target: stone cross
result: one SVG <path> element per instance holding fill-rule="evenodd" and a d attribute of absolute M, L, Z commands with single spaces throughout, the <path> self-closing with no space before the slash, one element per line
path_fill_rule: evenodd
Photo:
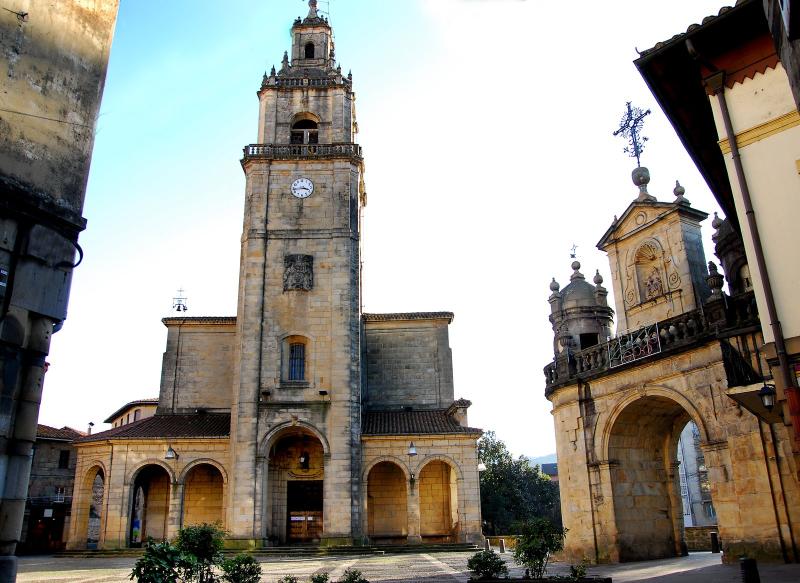
<path fill-rule="evenodd" d="M 626 102 L 627 109 L 620 122 L 620 127 L 612 133 L 615 136 L 621 135 L 628 139 L 628 146 L 625 147 L 624 152 L 637 159 L 637 167 L 641 167 L 640 160 L 640 156 L 644 149 L 644 143 L 649 139 L 641 134 L 644 123 L 644 118 L 652 112 L 649 109 L 645 111 L 637 107 L 632 106 L 631 102 Z"/>

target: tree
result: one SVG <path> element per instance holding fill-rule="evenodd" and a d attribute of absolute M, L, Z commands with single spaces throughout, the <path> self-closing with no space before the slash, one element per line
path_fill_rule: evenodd
<path fill-rule="evenodd" d="M 485 535 L 512 534 L 519 531 L 525 522 L 538 517 L 546 518 L 557 526 L 561 527 L 560 501 L 558 485 L 550 481 L 549 477 L 542 473 L 538 465 L 533 465 L 524 457 L 514 460 L 503 441 L 498 439 L 493 431 L 487 431 L 478 442 L 478 457 L 487 469 L 480 474 L 481 504 Z"/>

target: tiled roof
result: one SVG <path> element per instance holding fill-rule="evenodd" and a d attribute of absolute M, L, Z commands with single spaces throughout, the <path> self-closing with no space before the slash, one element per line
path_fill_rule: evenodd
<path fill-rule="evenodd" d="M 111 423 L 118 416 L 128 409 L 140 405 L 151 405 L 155 404 L 157 405 L 159 401 L 159 397 L 151 397 L 153 398 L 148 398 L 136 400 L 127 403 L 114 412 L 109 417 L 105 419 L 104 423 Z"/>
<path fill-rule="evenodd" d="M 164 317 L 161 322 L 168 326 L 173 325 L 232 325 L 236 324 L 236 316 L 201 316 L 197 317 Z"/>
<path fill-rule="evenodd" d="M 478 435 L 482 433 L 480 429 L 462 426 L 442 408 L 434 410 L 412 410 L 366 411 L 362 418 L 362 435 L 406 435 L 429 434 L 473 434 Z"/>
<path fill-rule="evenodd" d="M 711 23 L 738 6 L 756 0 L 737 0 L 734 6 L 725 6 L 721 7 L 717 15 L 711 15 L 704 18 L 700 24 L 693 24 L 688 27 L 685 33 L 680 33 L 675 35 L 669 39 L 656 43 L 652 48 L 644 50 L 639 54 L 642 56 L 659 49 L 674 42 L 684 39 L 688 35 L 701 27 Z"/>
<path fill-rule="evenodd" d="M 206 414 L 174 415 L 157 415 L 149 417 L 105 431 L 83 437 L 75 441 L 86 442 L 110 439 L 176 438 L 201 438 L 228 437 L 230 433 L 230 414 L 224 413 L 204 413 Z"/>
<path fill-rule="evenodd" d="M 451 312 L 413 312 L 409 313 L 363 313 L 364 320 L 369 322 L 386 321 L 419 320 L 446 319 L 451 323 L 455 315 Z"/>
<path fill-rule="evenodd" d="M 86 435 L 84 433 L 67 426 L 60 428 L 60 429 L 41 424 L 37 424 L 37 438 L 71 441 Z"/>

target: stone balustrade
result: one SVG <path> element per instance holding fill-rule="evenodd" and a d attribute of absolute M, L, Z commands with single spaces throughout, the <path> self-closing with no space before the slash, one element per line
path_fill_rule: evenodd
<path fill-rule="evenodd" d="M 547 395 L 560 386 L 610 373 L 615 369 L 647 358 L 656 358 L 661 354 L 673 354 L 711 340 L 728 338 L 760 326 L 754 293 L 748 292 L 734 297 L 726 296 L 721 299 L 706 303 L 703 308 L 690 311 L 664 320 L 636 331 L 626 332 L 605 342 L 577 351 L 567 351 L 556 358 L 544 368 Z M 731 354 L 732 348 L 728 344 L 723 351 L 723 358 L 737 361 L 731 365 L 743 366 L 736 354 Z"/>
<path fill-rule="evenodd" d="M 256 159 L 279 160 L 309 158 L 323 159 L 338 158 L 351 158 L 362 159 L 362 148 L 356 143 L 338 143 L 336 144 L 250 144 L 244 148 L 243 162 Z"/>

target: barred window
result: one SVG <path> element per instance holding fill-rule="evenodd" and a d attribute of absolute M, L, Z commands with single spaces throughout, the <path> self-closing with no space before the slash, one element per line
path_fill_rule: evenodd
<path fill-rule="evenodd" d="M 289 371 L 288 380 L 293 381 L 300 381 L 305 380 L 305 344 L 301 343 L 290 343 L 289 362 Z"/>

